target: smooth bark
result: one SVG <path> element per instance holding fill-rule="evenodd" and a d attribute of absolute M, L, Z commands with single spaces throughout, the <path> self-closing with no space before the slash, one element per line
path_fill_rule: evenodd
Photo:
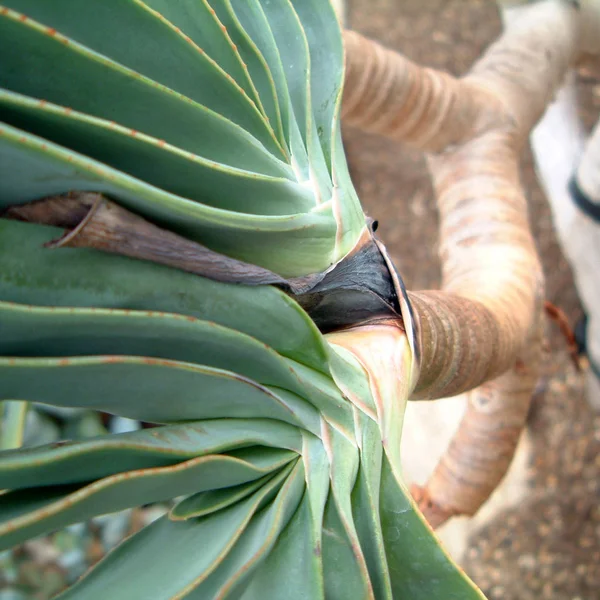
<path fill-rule="evenodd" d="M 580 55 L 582 13 L 572 3 L 547 0 L 520 11 L 518 19 L 511 20 L 504 34 L 462 79 L 421 66 L 352 32 L 346 32 L 347 75 L 343 117 L 346 123 L 426 150 L 441 217 L 440 242 L 443 278 L 442 291 L 409 293 L 415 313 L 422 352 L 421 373 L 412 396 L 416 399 L 435 399 L 470 391 L 466 413 L 447 451 L 426 486 L 414 492 L 429 521 L 436 527 L 455 514 L 475 514 L 506 473 L 525 423 L 529 402 L 539 374 L 544 292 L 543 276 L 529 225 L 527 203 L 519 178 L 519 157 L 531 131 L 560 86 L 569 67 Z"/>

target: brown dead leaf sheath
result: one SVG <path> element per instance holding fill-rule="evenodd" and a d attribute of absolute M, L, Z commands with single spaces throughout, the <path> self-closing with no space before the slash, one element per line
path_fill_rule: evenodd
<path fill-rule="evenodd" d="M 539 374 L 543 304 L 543 277 L 528 223 L 527 205 L 519 179 L 518 158 L 524 143 L 578 54 L 579 11 L 573 4 L 543 2 L 531 7 L 527 16 L 510 26 L 465 78 L 458 79 L 434 70 L 419 67 L 397 53 L 385 49 L 353 32 L 345 32 L 347 68 L 343 115 L 346 124 L 412 144 L 429 153 L 428 160 L 441 216 L 440 249 L 443 268 L 443 291 L 408 293 L 418 322 L 422 353 L 421 374 L 413 396 L 417 399 L 441 398 L 469 391 L 467 411 L 452 442 L 424 489 L 417 490 L 416 499 L 432 525 L 437 526 L 454 514 L 474 514 L 493 491 L 507 471 L 526 420 L 530 399 Z"/>
<path fill-rule="evenodd" d="M 49 243 L 48 247 L 85 247 L 148 261 L 204 276 L 218 281 L 251 285 L 276 285 L 294 294 L 300 294 L 312 288 L 323 279 L 324 274 L 318 274 L 287 280 L 269 270 L 217 253 L 198 243 L 187 239 L 153 224 L 95 192 L 81 192 L 77 191 L 8 208 L 2 216 L 9 218 L 64 228 L 68 231 L 59 239 Z"/>
<path fill-rule="evenodd" d="M 335 330 L 379 317 L 392 317 L 399 320 L 401 309 L 396 289 L 406 302 L 404 287 L 390 273 L 391 265 L 387 259 L 384 248 L 375 241 L 371 229 L 367 229 L 352 251 L 341 261 L 327 271 L 302 277 L 286 279 L 267 269 L 226 256 L 151 223 L 96 192 L 72 192 L 10 207 L 0 217 L 59 227 L 68 230 L 62 237 L 47 244 L 49 248 L 69 247 L 89 248 L 156 263 L 224 282 L 248 285 L 275 285 L 291 295 L 309 314 L 323 333 Z"/>

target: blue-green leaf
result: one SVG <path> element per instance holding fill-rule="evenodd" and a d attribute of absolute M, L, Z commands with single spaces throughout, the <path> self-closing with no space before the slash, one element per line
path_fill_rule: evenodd
<path fill-rule="evenodd" d="M 58 3 L 40 10 L 38 2 L 34 12 L 45 19 L 41 23 L 12 11 L 0 13 L 0 52 L 3 58 L 0 68 L 0 82 L 7 89 L 78 110 L 157 137 L 189 151 L 226 164 L 260 172 L 275 163 L 272 152 L 284 157 L 266 121 L 240 87 L 200 49 L 158 14 L 131 0 L 92 0 L 79 6 L 70 4 L 68 9 Z M 240 145 L 236 148 L 230 143 L 235 138 Z M 35 8 L 28 2 L 24 6 L 29 11 Z M 20 76 L 23 69 L 27 69 L 28 77 Z M 69 77 L 72 72 L 78 72 L 78 78 Z M 112 33 L 109 37 L 105 33 L 108 27 Z M 10 51 L 18 45 L 20 52 Z"/>
<path fill-rule="evenodd" d="M 271 500 L 278 487 L 267 485 L 248 498 L 204 518 L 181 521 L 172 521 L 165 517 L 152 524 L 125 542 L 109 555 L 79 583 L 58 598 L 64 600 L 84 598 L 88 600 L 103 600 L 108 597 L 117 598 L 130 598 L 134 597 L 163 599 L 181 597 L 202 583 L 226 558 L 259 509 Z"/>
<path fill-rule="evenodd" d="M 262 448 L 238 451 L 238 457 L 223 455 L 211 455 L 197 458 L 175 465 L 116 474 L 81 487 L 65 486 L 15 491 L 0 495 L 0 549 L 7 549 L 25 540 L 98 515 L 113 512 L 148 503 L 164 501 L 180 495 L 185 495 L 205 489 L 213 489 L 235 485 L 256 479 L 277 470 L 298 456 L 289 451 Z"/>
<path fill-rule="evenodd" d="M 20 398 L 62 407 L 77 407 L 93 409 L 143 421 L 159 423 L 224 418 L 272 418 L 318 432 L 319 415 L 307 401 L 289 392 L 271 390 L 233 372 L 181 362 L 150 358 L 121 356 L 99 356 L 50 359 L 36 358 L 0 358 L 0 379 L 3 383 L 0 399 Z M 94 384 L 98 381 L 103 381 L 102 387 Z"/>
<path fill-rule="evenodd" d="M 5 301 L 44 306 L 110 308 L 175 313 L 213 322 L 254 337 L 283 355 L 321 371 L 328 372 L 326 344 L 314 324 L 296 303 L 277 289 L 267 286 L 250 288 L 217 282 L 153 264 L 110 255 L 91 250 L 60 249 L 48 250 L 42 245 L 59 236 L 61 230 L 0 219 L 0 254 L 2 261 L 0 272 L 0 298 Z"/>
<path fill-rule="evenodd" d="M 255 446 L 281 448 L 301 454 L 303 438 L 297 429 L 273 420 L 260 420 L 216 419 L 200 423 L 196 422 L 146 429 L 115 435 L 107 435 L 81 441 L 64 441 L 47 445 L 24 448 L 18 451 L 8 451 L 0 453 L 0 489 L 21 489 L 82 483 L 129 471 L 174 465 L 197 457 L 224 453 Z"/>

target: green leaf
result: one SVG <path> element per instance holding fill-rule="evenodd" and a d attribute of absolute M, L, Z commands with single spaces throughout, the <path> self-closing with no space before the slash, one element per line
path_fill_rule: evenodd
<path fill-rule="evenodd" d="M 192 518 L 203 517 L 222 510 L 237 503 L 265 486 L 275 475 L 270 474 L 262 478 L 246 483 L 216 490 L 212 490 L 198 493 L 183 499 L 170 511 L 169 516 L 172 520 L 178 521 Z"/>
<path fill-rule="evenodd" d="M 283 146 L 287 147 L 287 137 L 284 132 L 279 99 L 276 91 L 274 79 L 264 57 L 254 42 L 243 27 L 234 12 L 229 1 L 222 1 L 212 2 L 211 7 L 215 12 L 219 21 L 225 28 L 228 36 L 235 45 L 242 61 L 245 64 L 257 95 L 258 103 L 262 108 L 266 117 L 276 132 Z"/>
<path fill-rule="evenodd" d="M 348 530 L 343 521 L 334 499 L 330 497 L 326 507 L 323 529 L 323 567 L 325 574 L 325 593 L 324 598 L 345 598 L 354 597 L 368 599 L 374 599 L 369 578 L 365 577 L 365 573 L 353 539 L 349 535 Z"/>
<path fill-rule="evenodd" d="M 284 75 L 291 111 L 299 125 L 301 135 L 307 149 L 309 148 L 308 139 L 308 132 L 311 124 L 309 87 L 310 63 L 309 49 L 306 38 L 298 18 L 289 0 L 274 3 L 269 0 L 259 0 L 272 35 L 275 42 L 278 56 Z"/>
<path fill-rule="evenodd" d="M 288 2 L 230 1 L 185 0 L 177 4 L 154 0 L 149 5 L 138 0 L 96 0 L 71 6 L 70 1 L 10 0 L 0 11 L 0 49 L 8 57 L 0 66 L 0 80 L 5 89 L 0 98 L 5 123 L 0 130 L 0 197 L 4 206 L 77 190 L 99 191 L 146 218 L 221 253 L 265 267 L 287 278 L 323 271 L 342 258 L 356 244 L 366 224 L 348 176 L 343 152 L 333 153 L 338 144 L 339 99 L 343 77 L 343 60 L 338 26 L 328 2 L 312 7 Z M 320 38 L 329 40 L 324 51 L 313 47 Z"/>
<path fill-rule="evenodd" d="M 174 465 L 197 457 L 224 453 L 255 446 L 281 448 L 301 454 L 302 446 L 301 434 L 297 429 L 273 420 L 260 420 L 216 419 L 199 423 L 195 422 L 140 430 L 123 434 L 103 436 L 81 441 L 64 441 L 43 446 L 31 447 L 0 454 L 0 489 L 19 489 L 82 483 L 129 471 Z"/>
<path fill-rule="evenodd" d="M 317 204 L 328 202 L 332 194 L 332 182 L 318 137 L 317 127 L 312 117 L 311 78 L 311 62 L 308 41 L 300 20 L 290 1 L 272 3 L 271 0 L 260 0 L 274 37 L 286 80 L 292 114 L 294 115 L 301 136 L 308 154 L 309 164 L 308 180 L 315 191 Z M 341 71 L 336 74 L 329 71 L 330 59 L 324 63 L 325 74 L 321 68 L 320 74 L 325 76 L 341 90 Z"/>
<path fill-rule="evenodd" d="M 307 489 L 305 500 L 308 504 L 310 521 L 306 532 L 306 536 L 301 542 L 305 548 L 304 563 L 303 567 L 312 571 L 307 579 L 319 593 L 314 595 L 315 598 L 324 598 L 325 588 L 323 564 L 323 523 L 326 506 L 330 491 L 330 465 L 328 456 L 321 440 L 303 433 L 303 447 L 302 458 L 305 466 Z"/>
<path fill-rule="evenodd" d="M 310 191 L 291 180 L 291 174 L 282 169 L 274 176 L 240 170 L 191 154 L 154 137 L 139 133 L 113 123 L 43 101 L 34 100 L 22 95 L 0 90 L 0 107 L 5 121 L 18 128 L 40 135 L 76 152 L 94 159 L 173 194 L 225 210 L 269 215 L 301 213 L 310 209 L 314 202 Z"/>
<path fill-rule="evenodd" d="M 332 154 L 334 177 L 334 191 L 330 202 L 323 205 L 327 210 L 331 210 L 336 217 L 338 235 L 336 253 L 342 253 L 346 254 L 351 251 L 356 243 L 356 238 L 350 233 L 357 230 L 364 231 L 365 221 L 357 194 L 352 184 L 344 152 L 340 126 L 338 122 L 335 128 Z M 338 102 L 338 112 L 341 108 L 341 102 Z"/>
<path fill-rule="evenodd" d="M 2 413 L 0 417 L 0 450 L 8 450 L 21 447 L 23 443 L 23 439 L 25 428 L 25 420 L 29 406 L 28 402 L 16 400 L 5 400 L 0 406 Z"/>
<path fill-rule="evenodd" d="M 0 254 L 2 261 L 0 272 L 0 298 L 5 301 L 46 306 L 110 308 L 175 313 L 213 322 L 246 334 L 273 348 L 277 353 L 327 373 L 327 352 L 325 344 L 315 325 L 299 306 L 283 293 L 272 287 L 244 287 L 217 282 L 150 263 L 105 254 L 91 250 L 58 249 L 48 250 L 42 245 L 60 235 L 61 230 L 0 219 Z"/>
<path fill-rule="evenodd" d="M 179 496 L 205 490 L 236 485 L 259 478 L 266 474 L 277 470 L 294 459 L 298 455 L 289 451 L 261 448 L 239 451 L 237 457 L 224 455 L 212 455 L 195 458 L 172 466 L 139 470 L 116 474 L 81 487 L 66 486 L 8 492 L 0 496 L 0 551 L 9 548 L 25 540 L 95 516 L 149 503 L 163 501 Z"/>
<path fill-rule="evenodd" d="M 92 408 L 167 425 L 137 432 L 0 452 L 0 549 L 102 513 L 154 502 L 179 500 L 171 513 L 127 540 L 62 597 L 90 600 L 109 598 L 295 600 L 339 598 L 476 600 L 482 596 L 449 559 L 414 506 L 400 476 L 400 428 L 410 381 L 398 385 L 393 373 L 374 379 L 354 354 L 327 342 L 304 311 L 279 289 L 220 283 L 146 262 L 88 250 L 44 247 L 62 230 L 0 219 L 0 398 L 42 402 L 59 406 Z M 271 269 L 285 278 L 323 272 L 347 256 L 367 227 L 344 157 L 340 126 L 343 50 L 339 27 L 329 2 L 317 0 L 55 0 L 7 0 L 0 8 L 0 112 L 0 208 L 71 191 L 96 191 L 151 222 L 223 254 Z M 413 350 L 408 342 L 396 358 L 412 373 Z"/>
<path fill-rule="evenodd" d="M 134 594 L 146 598 L 166 598 L 181 597 L 206 579 L 225 559 L 258 510 L 271 500 L 277 485 L 266 485 L 250 497 L 205 518 L 182 521 L 171 521 L 165 516 L 127 540 L 111 553 L 79 583 L 60 596 L 60 600 L 68 600 L 72 598 L 103 599 L 107 597 L 126 598 Z"/>
<path fill-rule="evenodd" d="M 261 384 L 274 386 L 302 395 L 306 389 L 305 381 L 319 377 L 313 370 L 282 357 L 267 345 L 234 329 L 189 316 L 149 311 L 85 308 L 41 307 L 0 302 L 0 355 L 15 357 L 39 357 L 54 358 L 71 356 L 122 355 L 157 358 L 189 363 L 233 371 Z M 332 394 L 338 390 L 322 375 L 323 386 L 329 384 Z M 295 376 L 299 370 L 303 377 Z"/>
<path fill-rule="evenodd" d="M 337 18 L 330 2 L 319 0 L 290 0 L 302 24 L 309 48 L 311 69 L 310 74 L 311 110 L 314 123 L 327 165 L 332 171 L 332 145 L 335 138 L 335 130 L 331 127 L 337 123 L 338 102 L 341 98 L 343 77 L 344 51 Z"/>
<path fill-rule="evenodd" d="M 321 560 L 315 551 L 316 544 L 311 527 L 312 517 L 309 498 L 305 495 L 300 505 L 261 566 L 257 569 L 248 587 L 243 593 L 243 600 L 264 600 L 269 593 L 272 598 L 285 598 L 289 600 L 303 600 L 324 598 Z"/>
<path fill-rule="evenodd" d="M 301 395 L 308 400 L 319 412 L 325 420 L 334 424 L 341 431 L 349 435 L 353 428 L 352 414 L 348 409 L 348 401 L 333 382 L 330 375 L 325 375 L 314 370 L 297 363 L 292 365 L 288 362 L 293 373 L 297 376 L 302 388 Z M 277 393 L 284 394 L 281 390 Z"/>
<path fill-rule="evenodd" d="M 209 57 L 240 86 L 251 100 L 260 109 L 265 119 L 265 124 L 270 134 L 274 135 L 273 129 L 267 113 L 262 112 L 263 106 L 259 95 L 238 47 L 232 39 L 235 35 L 237 43 L 241 41 L 243 50 L 247 49 L 244 43 L 244 38 L 240 39 L 235 28 L 231 31 L 217 16 L 216 9 L 205 0 L 181 0 L 175 3 L 164 0 L 146 0 L 145 4 L 152 8 L 178 28 L 186 35 Z M 190 71 L 196 70 L 194 65 L 190 65 Z M 211 3 L 219 8 L 220 2 Z M 189 71 L 184 74 L 188 77 Z"/>
<path fill-rule="evenodd" d="M 3 383 L 0 399 L 20 398 L 61 407 L 78 407 L 98 410 L 148 422 L 161 423 L 230 417 L 235 418 L 272 418 L 318 432 L 319 417 L 314 408 L 299 396 L 283 391 L 277 393 L 233 372 L 181 362 L 150 358 L 121 356 L 100 356 L 51 359 L 38 359 L 0 358 L 0 379 Z M 94 385 L 98 381 L 104 382 L 102 386 Z"/>
<path fill-rule="evenodd" d="M 158 14 L 131 0 L 91 0 L 79 6 L 69 3 L 66 9 L 64 0 L 40 10 L 38 1 L 35 12 L 45 19 L 41 23 L 12 11 L 0 12 L 0 52 L 4 57 L 0 69 L 0 80 L 7 89 L 78 110 L 153 136 L 210 159 L 241 168 L 262 172 L 277 163 L 270 153 L 277 153 L 284 158 L 265 120 L 239 86 L 205 54 Z M 29 1 L 24 5 L 29 12 L 34 8 Z M 21 52 L 10 52 L 17 44 Z M 76 79 L 69 75 L 78 72 Z M 21 76 L 24 69 L 28 77 Z M 239 146 L 230 143 L 235 139 Z"/>
<path fill-rule="evenodd" d="M 278 538 L 287 525 L 299 506 L 305 490 L 303 465 L 299 460 L 270 507 L 254 517 L 230 553 L 214 572 L 188 595 L 189 600 L 239 598 L 252 580 L 253 575 L 272 550 Z"/>
<path fill-rule="evenodd" d="M 280 216 L 262 216 L 236 213 L 193 202 L 177 197 L 97 162 L 7 125 L 0 125 L 0 208 L 76 189 L 103 192 L 118 200 L 124 206 L 183 235 L 200 242 L 214 250 L 271 269 L 286 278 L 324 270 L 332 263 L 335 246 L 335 223 L 324 211 Z"/>
<path fill-rule="evenodd" d="M 299 179 L 305 181 L 310 180 L 310 171 L 308 153 L 305 143 L 306 133 L 301 131 L 305 126 L 306 114 L 295 115 L 284 67 L 275 38 L 265 11 L 259 0 L 227 0 L 227 6 L 232 10 L 242 26 L 259 50 L 267 64 L 274 83 L 279 105 L 284 134 L 290 151 L 292 163 L 295 167 Z M 302 86 L 306 86 L 306 79 L 296 84 Z"/>
<path fill-rule="evenodd" d="M 375 597 L 382 600 L 393 600 L 389 569 L 385 552 L 385 545 L 380 521 L 379 498 L 383 452 L 380 435 L 376 424 L 371 418 L 359 415 L 361 436 L 359 443 L 361 450 L 361 461 L 356 482 L 352 491 L 352 513 L 355 526 L 360 545 L 363 551 Z"/>
<path fill-rule="evenodd" d="M 85 598 L 91 600 L 109 597 L 126 597 L 133 592 L 141 597 L 164 598 L 182 597 L 191 598 L 218 598 L 217 594 L 204 590 L 215 589 L 215 581 L 228 581 L 213 575 L 223 569 L 230 571 L 239 566 L 241 561 L 266 551 L 280 528 L 285 525 L 302 489 L 298 469 L 296 467 L 280 490 L 275 481 L 246 499 L 205 518 L 174 522 L 164 517 L 126 541 L 98 565 L 89 575 L 59 598 L 65 600 L 72 598 Z M 258 511 L 269 502 L 262 512 Z M 272 500 L 275 491 L 278 497 Z M 148 565 L 154 565 L 149 571 Z"/>
<path fill-rule="evenodd" d="M 344 597 L 343 592 L 350 592 L 354 589 L 357 596 L 363 598 L 374 598 L 368 570 L 364 555 L 357 536 L 352 513 L 351 496 L 358 474 L 359 464 L 359 449 L 355 440 L 349 440 L 333 428 L 329 426 L 327 433 L 322 437 L 330 462 L 331 494 L 326 507 L 323 528 L 324 569 L 326 573 L 335 573 L 341 570 L 336 563 L 349 565 L 342 578 L 325 576 L 326 597 Z"/>
<path fill-rule="evenodd" d="M 428 600 L 434 598 L 442 598 L 450 600 L 475 599 L 483 599 L 481 592 L 464 576 L 460 572 L 445 552 L 434 534 L 412 501 L 408 492 L 384 455 L 381 473 L 380 504 L 381 522 L 394 598 L 405 598 Z"/>

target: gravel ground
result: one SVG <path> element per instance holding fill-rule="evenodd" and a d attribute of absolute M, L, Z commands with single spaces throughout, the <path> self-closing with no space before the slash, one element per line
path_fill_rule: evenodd
<path fill-rule="evenodd" d="M 545 391 L 536 398 L 531 411 L 530 425 L 534 450 L 527 476 L 531 488 L 527 501 L 516 509 L 502 514 L 471 541 L 465 568 L 491 600 L 600 600 L 600 417 L 592 413 L 583 395 L 583 377 L 571 366 L 563 340 L 556 328 L 549 324 L 545 366 Z M 345 139 L 353 176 L 361 198 L 368 212 L 381 223 L 379 232 L 397 262 L 409 289 L 425 289 L 439 286 L 437 251 L 437 218 L 432 190 L 421 154 L 399 145 L 347 129 Z M 479 0 L 349 0 L 349 26 L 400 51 L 417 62 L 458 74 L 463 74 L 482 51 L 500 32 L 500 22 L 493 2 Z M 553 231 L 550 211 L 535 179 L 530 152 L 526 152 L 522 161 L 522 176 L 531 207 L 532 225 L 547 277 L 547 299 L 564 310 L 573 323 L 582 314 L 568 266 L 563 257 Z M 594 80 L 581 77 L 582 117 L 588 128 L 596 120 L 600 106 L 600 86 Z"/>

